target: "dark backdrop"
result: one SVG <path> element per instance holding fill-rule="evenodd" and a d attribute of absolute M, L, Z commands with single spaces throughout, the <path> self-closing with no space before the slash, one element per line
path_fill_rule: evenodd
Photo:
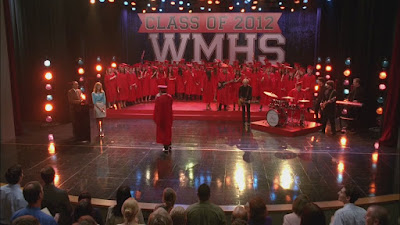
<path fill-rule="evenodd" d="M 55 77 L 55 83 L 56 121 L 68 121 L 68 116 L 66 92 L 70 86 L 69 82 L 77 78 L 76 71 L 76 58 L 81 57 L 85 58 L 86 76 L 94 77 L 94 68 L 96 57 L 101 56 L 103 64 L 109 64 L 111 57 L 115 55 L 120 62 L 135 63 L 140 61 L 140 57 L 143 48 L 152 49 L 146 34 L 134 33 L 140 24 L 133 12 L 123 7 L 121 3 L 90 5 L 88 0 L 68 0 L 63 1 L 43 0 L 28 1 L 20 0 L 9 0 L 14 32 L 17 70 L 18 90 L 21 98 L 20 102 L 23 120 L 43 120 L 44 85 L 42 74 L 44 56 L 51 58 Z M 279 24 L 287 41 L 285 49 L 287 61 L 291 63 L 296 61 L 306 64 L 312 64 L 317 56 L 332 58 L 337 78 L 341 78 L 341 68 L 346 57 L 350 56 L 353 60 L 352 67 L 353 73 L 362 78 L 370 96 L 376 94 L 377 86 L 377 64 L 382 56 L 390 56 L 393 39 L 393 28 L 397 5 L 394 1 L 389 4 L 384 5 L 378 0 L 356 1 L 334 0 L 330 2 L 320 1 L 317 6 L 321 9 L 318 15 L 316 7 L 305 11 L 284 12 Z M 374 100 L 368 106 L 373 111 L 369 117 L 374 117 Z M 151 51 L 146 51 L 145 59 L 152 59 Z M 321 15 L 320 33 L 318 29 L 318 16 Z M 190 60 L 191 54 L 185 54 L 186 59 Z"/>

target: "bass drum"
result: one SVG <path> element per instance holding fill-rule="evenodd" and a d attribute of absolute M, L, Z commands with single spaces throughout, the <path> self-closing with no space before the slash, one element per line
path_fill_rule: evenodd
<path fill-rule="evenodd" d="M 285 124 L 287 117 L 285 112 L 280 110 L 279 111 L 275 109 L 272 109 L 267 112 L 266 117 L 267 122 L 271 127 L 282 126 Z"/>

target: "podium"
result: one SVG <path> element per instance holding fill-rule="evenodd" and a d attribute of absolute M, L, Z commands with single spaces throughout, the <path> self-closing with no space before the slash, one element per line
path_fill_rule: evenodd
<path fill-rule="evenodd" d="M 82 104 L 76 106 L 74 114 L 75 122 L 75 132 L 74 134 L 76 141 L 89 141 L 89 143 L 91 139 L 90 128 L 90 122 L 89 105 L 87 104 Z"/>

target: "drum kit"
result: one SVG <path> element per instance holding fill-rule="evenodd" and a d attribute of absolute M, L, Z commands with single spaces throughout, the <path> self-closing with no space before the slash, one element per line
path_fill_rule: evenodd
<path fill-rule="evenodd" d="M 271 92 L 266 91 L 263 93 L 273 99 L 269 105 L 269 109 L 266 115 L 266 119 L 268 124 L 273 127 L 283 127 L 287 125 L 291 125 L 296 126 L 296 125 L 303 126 L 305 125 L 304 115 L 306 110 L 304 104 L 311 102 L 308 100 L 300 100 L 296 103 L 293 102 L 294 98 L 290 96 L 284 96 L 279 99 L 277 95 Z M 293 119 L 296 112 L 300 112 L 300 119 L 298 120 Z M 290 115 L 288 118 L 288 114 Z"/>

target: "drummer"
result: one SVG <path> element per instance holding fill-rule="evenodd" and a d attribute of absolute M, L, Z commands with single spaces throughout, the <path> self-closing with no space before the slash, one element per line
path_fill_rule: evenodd
<path fill-rule="evenodd" d="M 297 82 L 294 89 L 293 87 L 293 89 L 289 91 L 288 96 L 289 96 L 294 98 L 292 103 L 296 104 L 299 100 L 303 100 L 306 99 L 306 95 L 305 91 L 302 90 L 302 82 Z"/>

